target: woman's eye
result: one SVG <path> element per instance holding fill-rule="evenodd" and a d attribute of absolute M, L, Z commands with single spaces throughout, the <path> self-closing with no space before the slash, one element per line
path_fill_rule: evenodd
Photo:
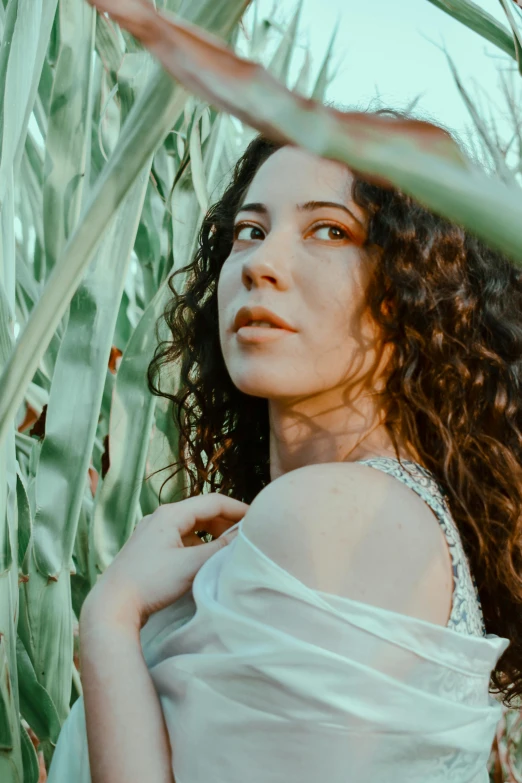
<path fill-rule="evenodd" d="M 237 225 L 234 229 L 234 241 L 247 241 L 255 239 L 259 239 L 263 236 L 253 236 L 251 232 L 257 231 L 263 234 L 262 229 L 256 226 L 252 225 Z"/>
<path fill-rule="evenodd" d="M 320 239 L 331 239 L 338 240 L 348 238 L 348 234 L 344 229 L 339 226 L 332 224 L 324 224 L 324 225 L 316 227 L 313 232 L 317 236 L 319 231 L 323 231 L 325 235 L 317 237 Z"/>
<path fill-rule="evenodd" d="M 341 227 L 335 224 L 327 223 L 315 227 L 311 232 L 313 234 L 321 240 L 341 240 L 350 238 L 347 231 Z M 233 228 L 234 241 L 252 241 L 264 238 L 264 232 L 260 227 L 248 224 L 239 224 Z M 318 235 L 322 230 L 323 236 Z M 258 232 L 257 235 L 253 232 Z"/>

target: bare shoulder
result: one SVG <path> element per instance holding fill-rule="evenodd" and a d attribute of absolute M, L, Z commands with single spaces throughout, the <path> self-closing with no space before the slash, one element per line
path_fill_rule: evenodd
<path fill-rule="evenodd" d="M 413 491 L 393 476 L 359 463 L 328 463 L 307 466 L 283 475 L 266 486 L 254 500 L 244 518 L 242 527 L 244 535 L 269 557 L 312 589 L 353 599 L 443 625 L 447 623 L 451 607 L 453 577 L 450 553 L 438 520 L 427 504 Z"/>

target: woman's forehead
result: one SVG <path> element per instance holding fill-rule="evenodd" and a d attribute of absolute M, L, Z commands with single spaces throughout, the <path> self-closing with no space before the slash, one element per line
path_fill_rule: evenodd
<path fill-rule="evenodd" d="M 300 148 L 285 146 L 273 153 L 258 169 L 245 195 L 244 201 L 264 203 L 270 209 L 310 201 L 337 201 L 350 207 L 361 221 L 365 218 L 363 210 L 352 201 L 351 188 L 354 176 L 346 164 L 320 157 Z"/>

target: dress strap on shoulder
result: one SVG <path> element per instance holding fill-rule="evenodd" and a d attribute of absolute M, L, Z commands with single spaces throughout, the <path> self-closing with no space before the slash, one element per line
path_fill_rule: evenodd
<path fill-rule="evenodd" d="M 404 459 L 400 461 L 392 457 L 376 457 L 359 460 L 361 464 L 366 464 L 394 476 L 413 490 L 429 505 L 437 516 L 452 516 L 447 501 L 447 495 L 432 473 L 426 468 L 415 462 Z M 450 522 L 454 525 L 452 518 Z"/>
<path fill-rule="evenodd" d="M 430 507 L 436 516 L 447 541 L 453 565 L 454 587 L 452 610 L 448 626 L 461 633 L 484 636 L 486 632 L 477 585 L 470 568 L 469 562 L 464 549 L 460 533 L 451 513 L 446 493 L 430 471 L 416 462 L 388 457 L 376 457 L 357 461 L 392 475 L 418 494 Z"/>

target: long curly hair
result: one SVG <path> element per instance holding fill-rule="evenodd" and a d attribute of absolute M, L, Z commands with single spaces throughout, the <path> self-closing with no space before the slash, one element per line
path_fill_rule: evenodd
<path fill-rule="evenodd" d="M 376 244 L 383 250 L 366 292 L 369 310 L 383 334 L 383 344 L 392 343 L 394 351 L 387 367 L 382 401 L 385 425 L 393 443 L 410 443 L 443 488 L 463 542 L 480 595 L 487 632 L 506 637 L 511 641 L 491 675 L 490 689 L 510 708 L 522 693 L 522 407 L 522 276 L 514 263 L 463 228 L 435 214 L 398 189 L 379 187 L 355 172 L 351 197 L 368 215 L 368 232 L 364 247 Z M 254 138 L 236 164 L 227 190 L 205 215 L 198 237 L 198 248 L 191 262 L 171 275 L 168 282 L 173 295 L 162 316 L 168 327 L 170 340 L 160 341 L 147 371 L 150 391 L 171 401 L 171 410 L 179 435 L 176 469 L 166 482 L 183 469 L 190 481 L 189 497 L 207 491 L 220 492 L 248 503 L 270 482 L 268 400 L 239 392 L 228 374 L 219 342 L 217 284 L 221 268 L 232 249 L 234 219 L 243 197 L 261 163 L 282 146 L 260 135 Z M 156 386 L 162 366 L 174 363 L 179 371 L 176 389 L 163 390 Z M 180 272 L 188 275 L 182 292 L 175 290 L 174 279 Z M 407 116 L 392 109 L 381 109 L 378 113 Z"/>

